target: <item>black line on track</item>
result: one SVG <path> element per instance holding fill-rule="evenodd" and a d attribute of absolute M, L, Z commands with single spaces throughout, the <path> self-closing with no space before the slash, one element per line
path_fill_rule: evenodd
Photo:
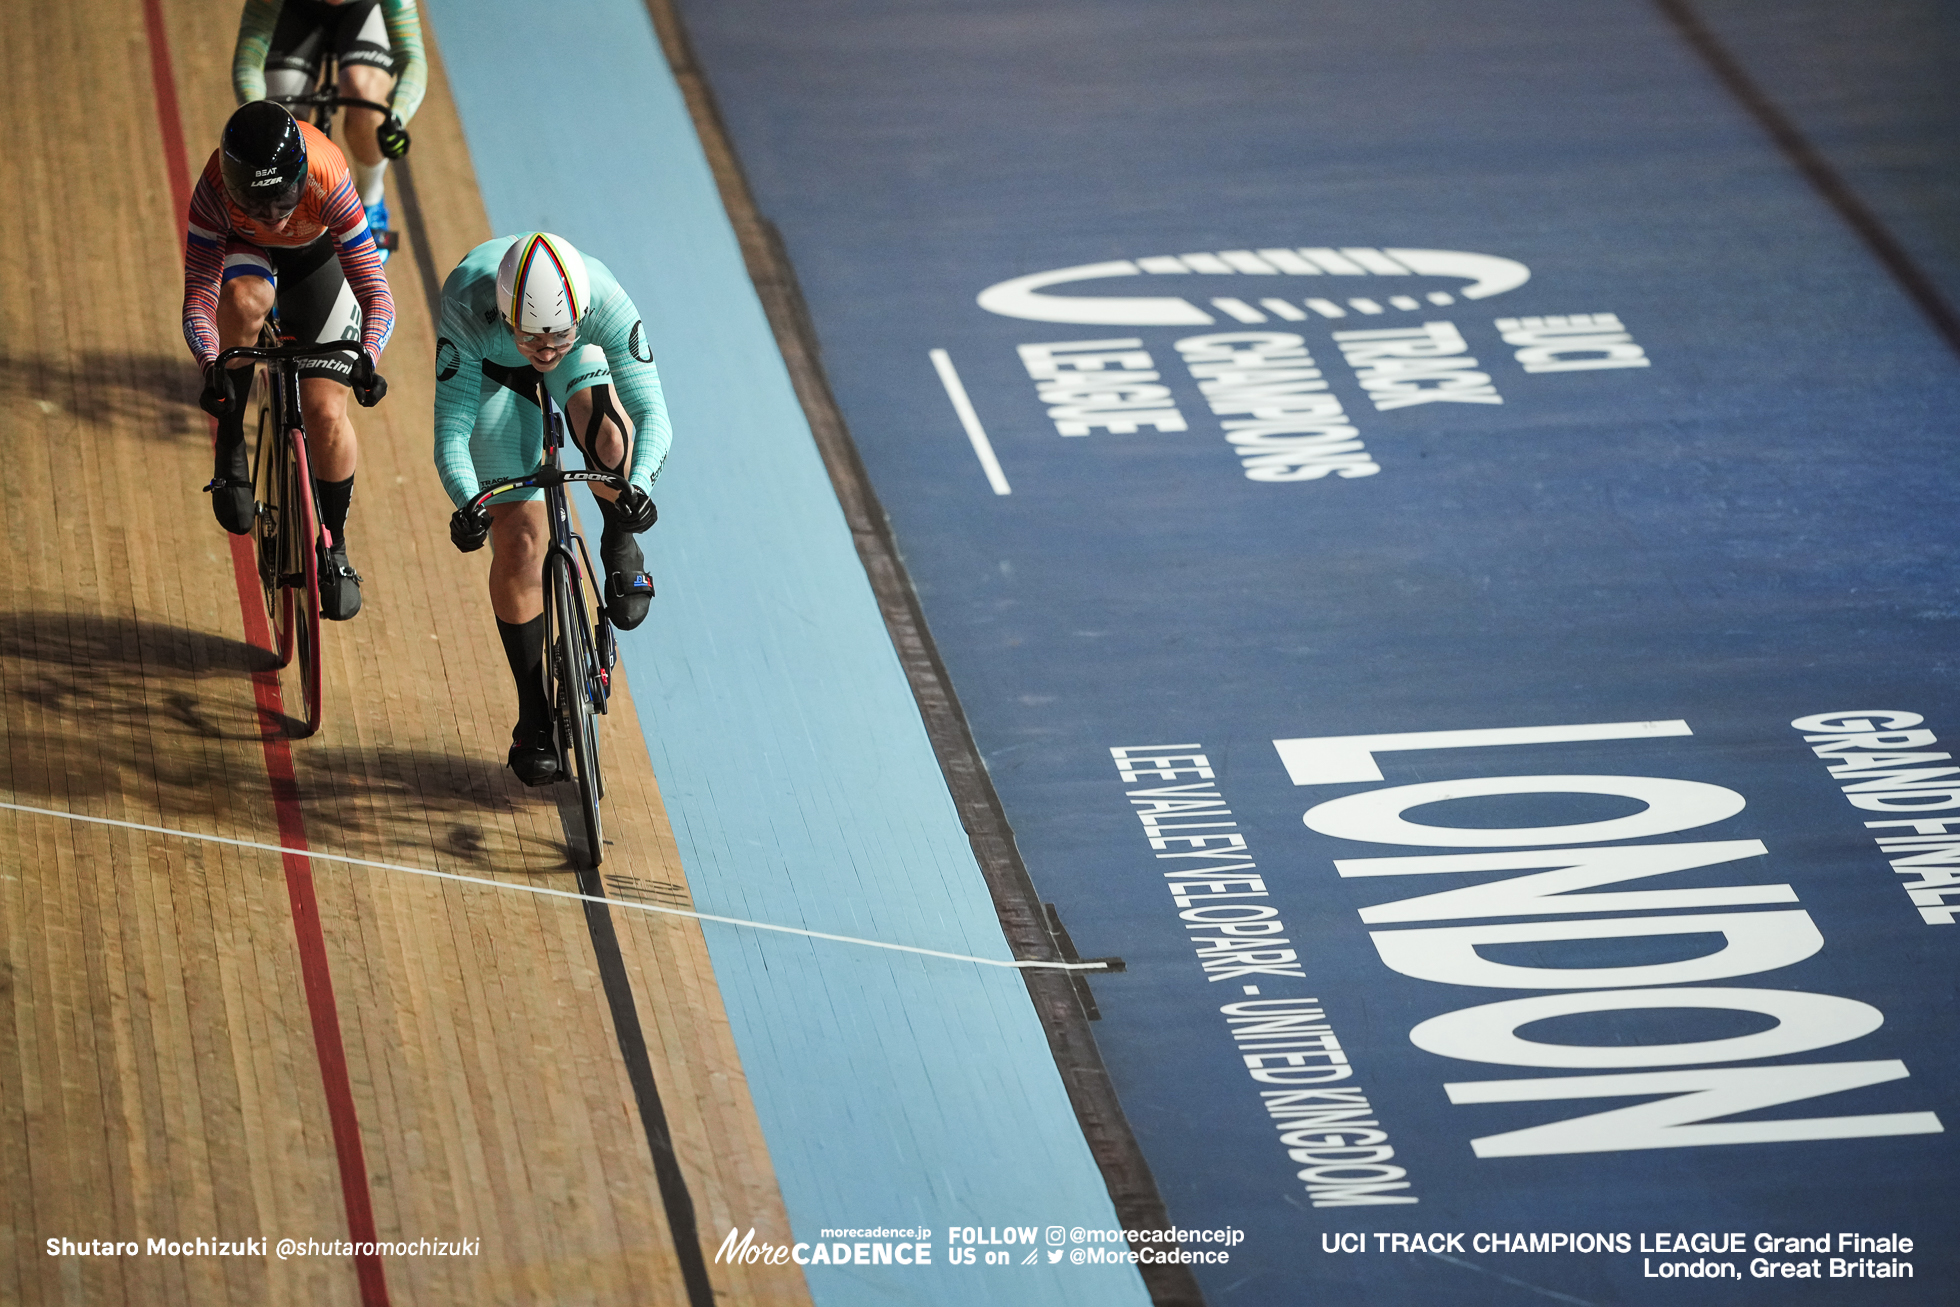
<path fill-rule="evenodd" d="M 714 1307 L 714 1294 L 701 1249 L 694 1206 L 672 1143 L 630 981 L 624 963 L 609 905 L 591 899 L 609 897 L 598 870 L 580 870 L 577 874 L 580 893 L 590 896 L 582 905 L 613 1027 L 650 1151 L 657 1185 L 686 1290 L 689 1307 Z M 406 158 L 396 162 L 396 177 L 415 258 L 431 316 L 432 332 L 441 329 L 441 280 L 437 275 L 425 221 Z M 569 819 L 565 823 L 569 843 L 575 844 Z"/>
<path fill-rule="evenodd" d="M 1059 962 L 1063 957 L 929 630 L 890 528 L 821 366 L 819 342 L 779 234 L 759 212 L 704 75 L 695 60 L 675 0 L 644 0 L 681 89 L 743 252 L 748 271 L 774 332 L 889 631 L 1015 958 Z M 1156 1184 L 1122 1110 L 1076 991 L 1073 973 L 1024 969 L 1022 973 L 1073 1108 L 1124 1228 L 1143 1231 L 1172 1228 Z M 1155 1307 L 1204 1307 L 1199 1287 L 1188 1266 L 1138 1266 Z"/>
<path fill-rule="evenodd" d="M 628 975 L 622 959 L 609 904 L 587 900 L 582 905 L 617 1039 L 650 1149 L 659 1191 L 691 1307 L 714 1307 L 714 1294 L 700 1247 L 694 1207 L 670 1137 Z M 606 898 L 606 889 L 598 870 L 578 871 L 579 892 L 597 898 Z"/>
<path fill-rule="evenodd" d="M 1654 0 L 1656 5 L 1772 139 L 1782 153 L 1841 216 L 1916 305 L 1951 349 L 1960 354 L 1960 314 L 1897 238 L 1750 75 L 1685 0 Z"/>

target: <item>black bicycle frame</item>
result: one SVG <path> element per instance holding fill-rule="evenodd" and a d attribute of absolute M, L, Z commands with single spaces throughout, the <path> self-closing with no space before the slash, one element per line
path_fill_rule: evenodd
<path fill-rule="evenodd" d="M 551 555 L 562 558 L 574 577 L 582 576 L 591 582 L 599 612 L 594 650 L 602 673 L 609 673 L 616 661 L 616 634 L 606 613 L 599 573 L 593 569 L 583 535 L 572 528 L 566 485 L 575 482 L 592 482 L 622 493 L 627 487 L 626 479 L 615 474 L 585 470 L 565 470 L 558 461 L 564 445 L 563 413 L 539 384 L 537 396 L 544 422 L 542 465 L 523 477 L 507 479 L 482 488 L 469 504 L 471 511 L 482 513 L 491 498 L 511 490 L 537 488 L 545 491 Z M 610 679 L 603 680 L 597 709 L 601 714 L 609 711 Z"/>

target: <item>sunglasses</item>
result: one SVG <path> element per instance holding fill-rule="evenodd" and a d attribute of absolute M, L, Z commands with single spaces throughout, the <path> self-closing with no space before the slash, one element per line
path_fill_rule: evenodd
<path fill-rule="evenodd" d="M 554 332 L 530 333 L 513 330 L 514 339 L 521 346 L 534 349 L 545 348 L 555 349 L 568 347 L 576 338 L 578 328 L 574 327 Z"/>
<path fill-rule="evenodd" d="M 297 208 L 301 195 L 301 188 L 293 185 L 272 196 L 258 197 L 239 202 L 240 208 L 254 221 L 277 223 L 285 218 Z"/>

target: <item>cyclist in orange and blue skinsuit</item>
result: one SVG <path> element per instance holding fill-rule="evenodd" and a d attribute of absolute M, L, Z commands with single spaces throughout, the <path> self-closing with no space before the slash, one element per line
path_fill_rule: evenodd
<path fill-rule="evenodd" d="M 345 410 L 350 385 L 364 407 L 377 403 L 387 387 L 374 368 L 394 328 L 392 297 L 343 156 L 323 135 L 271 102 L 257 100 L 234 113 L 195 187 L 189 208 L 183 315 L 184 336 L 206 374 L 201 405 L 219 418 L 212 492 L 215 516 L 233 534 L 249 533 L 256 508 L 243 443 L 243 401 L 252 376 L 248 365 L 212 366 L 224 348 L 254 345 L 276 299 L 282 335 L 303 342 L 360 339 L 364 350 L 357 362 L 339 354 L 307 362 L 301 369 L 300 396 L 321 518 L 334 544 L 321 566 L 322 614 L 338 621 L 353 617 L 360 607 L 359 577 L 348 564 L 344 534 L 358 452 L 356 435 Z"/>

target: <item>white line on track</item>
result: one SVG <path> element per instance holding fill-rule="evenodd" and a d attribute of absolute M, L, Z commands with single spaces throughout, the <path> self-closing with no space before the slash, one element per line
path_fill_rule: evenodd
<path fill-rule="evenodd" d="M 1011 494 L 1011 488 L 946 349 L 936 348 L 928 353 L 995 494 L 1004 496 Z"/>
<path fill-rule="evenodd" d="M 1105 971 L 1108 964 L 1098 961 L 1076 963 L 994 959 L 642 903 L 459 874 L 278 845 L 10 803 L 0 801 L 0 809 L 157 834 L 182 839 L 285 854 L 536 895 L 600 903 L 621 908 L 894 951 L 898 951 L 1010 969 L 1050 969 L 1064 971 Z"/>

